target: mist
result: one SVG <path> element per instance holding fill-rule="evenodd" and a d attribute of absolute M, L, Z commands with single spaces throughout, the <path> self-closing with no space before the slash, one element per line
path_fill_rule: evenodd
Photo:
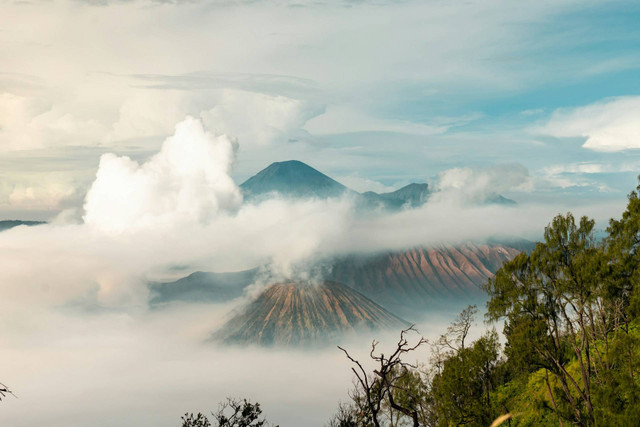
<path fill-rule="evenodd" d="M 419 208 L 392 213 L 377 212 L 362 214 L 350 198 L 295 200 L 274 197 L 258 203 L 243 203 L 241 192 L 231 176 L 238 144 L 234 138 L 209 132 L 200 120 L 189 117 L 177 125 L 174 135 L 165 140 L 157 154 L 144 163 L 112 154 L 103 154 L 95 179 L 86 196 L 81 218 L 65 212 L 49 224 L 33 227 L 18 227 L 0 234 L 0 302 L 1 380 L 19 396 L 2 402 L 0 424 L 16 426 L 175 426 L 184 412 L 210 412 L 227 396 L 249 397 L 262 403 L 267 418 L 281 425 L 324 425 L 351 387 L 350 366 L 344 355 L 332 346 L 313 351 L 224 346 L 206 340 L 249 295 L 227 304 L 172 304 L 159 310 L 148 308 L 148 282 L 197 270 L 224 272 L 266 266 L 264 277 L 252 289 L 282 278 L 310 277 L 324 260 L 344 254 L 364 254 L 503 236 L 537 238 L 554 215 L 570 210 L 603 221 L 622 212 L 623 206 L 605 205 L 566 206 L 523 203 L 515 206 L 485 205 L 476 202 L 498 178 L 503 190 L 524 186 L 528 175 L 519 166 L 478 171 L 455 171 L 445 176 L 434 199 Z M 398 330 L 346 338 L 342 344 L 364 361 L 372 338 L 392 346 Z M 427 320 L 417 326 L 426 337 L 436 338 L 456 314 L 425 310 Z M 425 350 L 415 356 L 426 363 L 430 354 Z M 471 179 L 475 186 L 462 185 Z M 478 172 L 485 180 L 473 178 Z"/>

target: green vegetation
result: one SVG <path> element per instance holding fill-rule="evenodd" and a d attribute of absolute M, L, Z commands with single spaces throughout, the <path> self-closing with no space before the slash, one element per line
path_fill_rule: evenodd
<path fill-rule="evenodd" d="M 259 403 L 253 403 L 245 399 L 241 399 L 227 398 L 226 402 L 221 403 L 217 412 L 210 414 L 215 424 L 212 424 L 209 418 L 201 413 L 195 415 L 192 413 L 185 414 L 182 418 L 182 423 L 181 427 L 269 427 L 270 425 L 267 421 L 261 418 L 262 410 Z"/>
<path fill-rule="evenodd" d="M 356 380 L 350 403 L 341 406 L 328 425 L 337 427 L 362 426 L 495 426 L 499 425 L 522 426 L 631 426 L 640 424 L 640 186 L 630 194 L 627 208 L 619 220 L 611 219 L 605 239 L 597 240 L 594 236 L 594 220 L 584 217 L 577 221 L 571 213 L 555 217 L 545 230 L 544 239 L 529 254 L 523 253 L 504 265 L 484 287 L 490 298 L 487 307 L 487 321 L 504 321 L 504 349 L 500 346 L 498 333 L 494 329 L 469 345 L 465 343 L 476 309 L 472 306 L 464 310 L 438 342 L 430 343 L 433 354 L 429 368 L 404 363 L 401 356 L 425 343 L 422 339 L 413 345 L 406 340 L 404 331 L 394 353 L 388 358 L 377 352 L 375 342 L 370 355 L 380 366 L 368 374 L 359 362 L 346 353 L 355 366 Z"/>

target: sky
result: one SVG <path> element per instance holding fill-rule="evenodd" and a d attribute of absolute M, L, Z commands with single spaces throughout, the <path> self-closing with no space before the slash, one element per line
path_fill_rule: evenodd
<path fill-rule="evenodd" d="M 108 1 L 0 1 L 0 219 L 47 220 L 48 225 L 15 228 L 0 234 L 0 381 L 11 386 L 19 398 L 0 401 L 0 425 L 173 427 L 184 412 L 211 411 L 227 395 L 247 396 L 263 402 L 266 414 L 281 425 L 323 425 L 350 388 L 350 370 L 342 354 L 331 348 L 316 352 L 223 348 L 204 341 L 250 294 L 227 306 L 175 304 L 159 311 L 148 308 L 148 282 L 180 277 L 196 270 L 224 272 L 265 266 L 270 280 L 307 279 L 331 257 L 506 236 L 537 239 L 555 214 L 570 211 L 597 219 L 600 229 L 624 210 L 627 194 L 637 186 L 640 160 L 640 5 L 614 1 L 276 1 Z M 362 216 L 349 196 L 325 200 L 290 200 L 275 198 L 244 204 L 239 184 L 274 161 L 302 160 L 357 191 L 391 191 L 412 182 L 428 182 L 434 192 L 424 207 Z M 456 313 L 438 314 L 419 326 L 423 334 L 435 338 Z M 519 202 L 516 206 L 486 205 L 484 200 L 496 192 Z M 361 336 L 344 344 L 366 358 L 367 341 Z"/>
<path fill-rule="evenodd" d="M 5 218 L 52 219 L 62 210 L 81 207 L 103 153 L 126 155 L 139 163 L 149 159 L 187 114 L 202 119 L 209 131 L 236 137 L 240 147 L 231 174 L 238 184 L 274 161 L 299 159 L 360 191 L 387 191 L 408 183 L 437 181 L 438 174 L 454 168 L 475 168 L 519 164 L 528 170 L 530 185 L 506 190 L 509 196 L 523 202 L 528 200 L 624 203 L 625 195 L 635 187 L 640 159 L 640 115 L 639 5 L 616 1 L 454 2 L 430 1 L 250 1 L 53 1 L 42 2 L 6 1 L 1 3 L 0 49 L 0 212 Z"/>

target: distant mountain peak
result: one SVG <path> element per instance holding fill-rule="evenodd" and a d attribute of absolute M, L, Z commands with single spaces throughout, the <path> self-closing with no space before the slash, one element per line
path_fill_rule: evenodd
<path fill-rule="evenodd" d="M 320 198 L 337 197 L 350 190 L 348 188 L 312 167 L 298 160 L 290 160 L 273 163 L 240 185 L 246 198 L 251 198 L 270 193 L 277 193 L 283 196 L 298 197 L 316 197 Z"/>
<path fill-rule="evenodd" d="M 396 211 L 407 208 L 416 208 L 427 202 L 432 193 L 430 186 L 426 183 L 411 183 L 395 191 L 386 193 L 378 193 L 371 191 L 360 193 L 356 192 L 300 160 L 288 160 L 273 163 L 250 178 L 240 185 L 246 200 L 260 200 L 274 194 L 290 198 L 317 198 L 324 199 L 341 196 L 347 194 L 353 197 L 358 208 L 363 211 L 374 210 Z M 496 193 L 491 193 L 483 203 L 489 204 L 516 205 L 515 201 L 504 197 Z"/>
<path fill-rule="evenodd" d="M 0 220 L 0 231 L 4 231 L 18 226 L 33 226 L 45 224 L 47 223 L 43 221 L 35 221 L 15 220 Z"/>
<path fill-rule="evenodd" d="M 501 205 L 512 206 L 517 205 L 517 202 L 513 200 L 496 193 L 492 193 L 486 198 L 485 203 L 486 204 L 496 204 Z"/>

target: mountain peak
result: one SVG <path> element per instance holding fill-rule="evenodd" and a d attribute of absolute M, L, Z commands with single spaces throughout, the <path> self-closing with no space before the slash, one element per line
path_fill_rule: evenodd
<path fill-rule="evenodd" d="M 310 166 L 298 160 L 290 160 L 273 163 L 240 185 L 246 198 L 250 198 L 269 193 L 278 193 L 284 196 L 297 197 L 314 197 L 323 198 L 341 196 L 348 188 Z"/>
<path fill-rule="evenodd" d="M 244 311 L 231 319 L 218 331 L 212 337 L 227 343 L 246 344 L 253 343 L 266 346 L 279 345 L 311 345 L 325 343 L 333 340 L 345 333 L 367 330 L 406 327 L 407 323 L 348 286 L 335 282 L 328 281 L 318 285 L 313 285 L 306 283 L 292 282 L 273 284 L 262 292 Z"/>

